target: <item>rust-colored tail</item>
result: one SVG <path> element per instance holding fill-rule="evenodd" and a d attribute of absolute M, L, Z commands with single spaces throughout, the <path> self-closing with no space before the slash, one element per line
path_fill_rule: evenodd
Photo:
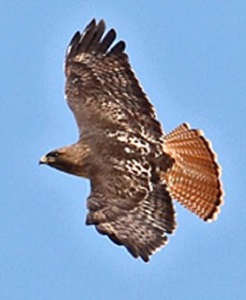
<path fill-rule="evenodd" d="M 203 135 L 202 131 L 198 130 L 190 129 L 188 124 L 183 124 L 164 137 L 164 152 L 170 155 L 175 161 L 172 167 L 162 175 L 166 182 L 171 196 L 177 200 L 188 209 L 196 214 L 205 221 L 215 220 L 220 211 L 220 207 L 223 202 L 223 195 L 222 184 L 220 178 L 220 168 L 216 160 L 216 156 L 211 147 L 210 143 Z"/>

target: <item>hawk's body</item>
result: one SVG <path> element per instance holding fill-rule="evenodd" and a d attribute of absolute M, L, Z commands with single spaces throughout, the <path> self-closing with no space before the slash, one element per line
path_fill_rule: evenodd
<path fill-rule="evenodd" d="M 222 201 L 222 190 L 219 175 L 219 167 L 209 144 L 200 131 L 189 129 L 188 125 L 184 124 L 168 135 L 164 135 L 153 108 L 138 82 L 129 64 L 127 55 L 124 51 L 126 45 L 121 41 L 112 47 L 116 34 L 114 30 L 110 30 L 104 37 L 105 25 L 101 20 L 97 25 L 94 19 L 81 35 L 78 31 L 71 41 L 66 54 L 65 71 L 67 79 L 66 84 L 66 95 L 69 106 L 74 113 L 79 129 L 80 137 L 78 143 L 49 153 L 41 159 L 41 163 L 45 163 L 63 171 L 90 179 L 91 183 L 91 193 L 87 200 L 88 213 L 86 223 L 95 225 L 99 232 L 107 235 L 117 244 L 124 245 L 134 257 L 141 257 L 144 261 L 148 261 L 150 255 L 167 241 L 167 234 L 172 233 L 176 226 L 174 210 L 171 197 L 175 198 L 192 211 L 205 220 L 215 219 Z"/>

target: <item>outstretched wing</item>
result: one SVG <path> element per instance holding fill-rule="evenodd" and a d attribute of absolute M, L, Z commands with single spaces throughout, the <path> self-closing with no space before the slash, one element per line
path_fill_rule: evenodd
<path fill-rule="evenodd" d="M 149 261 L 149 256 L 159 248 L 167 243 L 168 239 L 167 234 L 172 233 L 175 228 L 174 211 L 171 199 L 168 192 L 165 190 L 165 186 L 159 185 L 153 185 L 153 191 L 149 193 L 145 200 L 139 202 L 139 204 L 134 208 L 126 211 L 114 220 L 108 220 L 105 222 L 101 222 L 96 225 L 97 230 L 102 234 L 106 234 L 114 242 L 119 245 L 124 245 L 131 254 L 136 258 L 141 257 L 145 262 Z M 101 202 L 100 198 L 96 199 Z"/>
<path fill-rule="evenodd" d="M 135 133 L 137 132 L 149 140 L 154 139 L 159 139 L 163 134 L 160 124 L 156 119 L 155 113 L 153 108 L 139 84 L 129 64 L 127 56 L 125 52 L 125 43 L 121 40 L 112 47 L 112 45 L 116 37 L 116 31 L 111 29 L 104 36 L 105 26 L 103 19 L 97 25 L 94 19 L 82 33 L 77 32 L 72 39 L 67 49 L 65 65 L 66 83 L 65 91 L 68 104 L 75 116 L 79 129 L 80 134 L 86 131 L 96 132 L 97 128 L 103 129 L 108 128 L 116 128 Z"/>
<path fill-rule="evenodd" d="M 102 134 L 98 135 L 91 145 L 91 155 L 95 158 L 96 162 L 94 166 L 88 170 L 91 183 L 91 193 L 87 201 L 88 213 L 86 223 L 95 225 L 100 233 L 108 235 L 116 244 L 123 245 L 127 248 L 134 257 L 140 256 L 143 260 L 147 261 L 152 253 L 158 248 L 166 243 L 167 239 L 167 233 L 172 233 L 175 227 L 175 216 L 171 198 L 164 183 L 161 183 L 159 174 L 156 169 L 156 160 L 160 161 L 159 167 L 164 170 L 169 168 L 172 164 L 172 160 L 164 154 L 159 158 L 154 155 L 156 151 L 155 146 L 149 143 L 133 134 L 121 131 L 107 131 Z"/>
<path fill-rule="evenodd" d="M 168 239 L 167 234 L 171 234 L 174 230 L 176 226 L 175 218 L 175 214 L 171 198 L 164 185 L 158 183 L 151 186 L 151 190 L 145 190 L 145 194 L 140 193 L 137 198 L 134 199 L 128 196 L 127 200 L 123 195 L 118 195 L 110 194 L 102 189 L 93 190 L 90 196 L 87 200 L 87 207 L 89 210 L 86 223 L 88 225 L 94 224 L 99 233 L 106 235 L 117 245 L 124 245 L 131 254 L 136 258 L 141 257 L 145 262 L 149 261 L 149 256 L 153 254 L 156 250 L 167 243 Z M 110 181 L 115 181 L 113 176 Z"/>

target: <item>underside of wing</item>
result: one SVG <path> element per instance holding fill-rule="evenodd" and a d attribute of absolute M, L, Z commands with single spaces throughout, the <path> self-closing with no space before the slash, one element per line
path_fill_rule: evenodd
<path fill-rule="evenodd" d="M 125 44 L 122 40 L 114 44 L 116 33 L 114 28 L 105 33 L 105 24 L 103 20 L 97 22 L 93 19 L 82 33 L 77 32 L 72 39 L 67 49 L 65 65 L 66 81 L 66 86 L 65 91 L 68 104 L 75 116 L 79 129 L 80 133 L 97 128 L 118 128 L 130 132 L 138 132 L 148 140 L 161 138 L 162 134 L 162 130 L 160 124 L 156 119 L 155 113 L 153 107 L 142 89 L 128 61 L 128 58 L 125 52 Z"/>
<path fill-rule="evenodd" d="M 87 206 L 88 212 L 86 222 L 89 225 L 95 225 L 98 231 L 103 234 L 108 235 L 111 240 L 120 245 L 124 245 L 134 257 L 142 257 L 143 260 L 148 261 L 149 257 L 155 250 L 163 245 L 167 242 L 167 234 L 172 233 L 175 227 L 175 216 L 171 198 L 165 184 L 161 183 L 159 175 L 156 171 L 156 166 L 152 160 L 154 156 L 152 153 L 154 151 L 148 143 L 138 137 L 128 133 L 111 131 L 107 134 L 107 138 L 104 136 L 100 139 L 95 140 L 92 149 L 96 154 L 97 163 L 92 169 L 90 174 L 91 184 L 91 193 L 87 200 Z M 100 148 L 100 152 L 95 150 Z"/>
<path fill-rule="evenodd" d="M 122 203 L 123 208 L 120 203 L 124 201 L 124 199 L 117 198 L 119 204 L 115 206 L 110 203 L 110 198 L 109 194 L 106 198 L 103 194 L 93 194 L 88 199 L 88 207 L 90 211 L 87 218 L 87 224 L 94 224 L 99 233 L 106 235 L 116 244 L 125 246 L 130 253 L 136 258 L 141 257 L 145 262 L 149 261 L 149 256 L 153 254 L 158 249 L 166 244 L 168 240 L 167 234 L 171 234 L 174 230 L 176 226 L 175 218 L 175 214 L 171 198 L 164 185 L 158 184 L 153 184 L 153 190 L 143 199 L 136 203 Z M 98 208 L 95 203 L 108 203 L 105 207 Z M 104 213 L 106 209 L 108 211 Z"/>

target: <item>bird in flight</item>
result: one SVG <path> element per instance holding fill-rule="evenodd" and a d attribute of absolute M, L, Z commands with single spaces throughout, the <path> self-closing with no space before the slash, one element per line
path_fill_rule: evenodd
<path fill-rule="evenodd" d="M 94 18 L 82 33 L 76 32 L 67 49 L 65 61 L 65 73 L 66 77 L 65 92 L 68 105 L 74 114 L 79 130 L 79 138 L 77 143 L 51 151 L 40 159 L 40 164 L 45 164 L 68 173 L 89 179 L 91 184 L 91 191 L 87 201 L 88 213 L 86 219 L 86 225 L 94 225 L 99 233 L 106 235 L 117 245 L 124 245 L 135 258 L 141 257 L 146 263 L 156 250 L 167 243 L 168 237 L 176 229 L 175 211 L 173 203 L 174 198 L 185 207 L 205 221 L 211 221 L 216 219 L 223 201 L 223 192 L 220 177 L 220 169 L 210 143 L 200 130 L 192 129 L 185 122 L 167 135 L 163 131 L 154 109 L 131 68 L 125 49 L 125 41 L 115 42 L 116 36 L 115 30 L 111 29 L 105 33 L 105 24 L 103 20 L 96 22 Z"/>

